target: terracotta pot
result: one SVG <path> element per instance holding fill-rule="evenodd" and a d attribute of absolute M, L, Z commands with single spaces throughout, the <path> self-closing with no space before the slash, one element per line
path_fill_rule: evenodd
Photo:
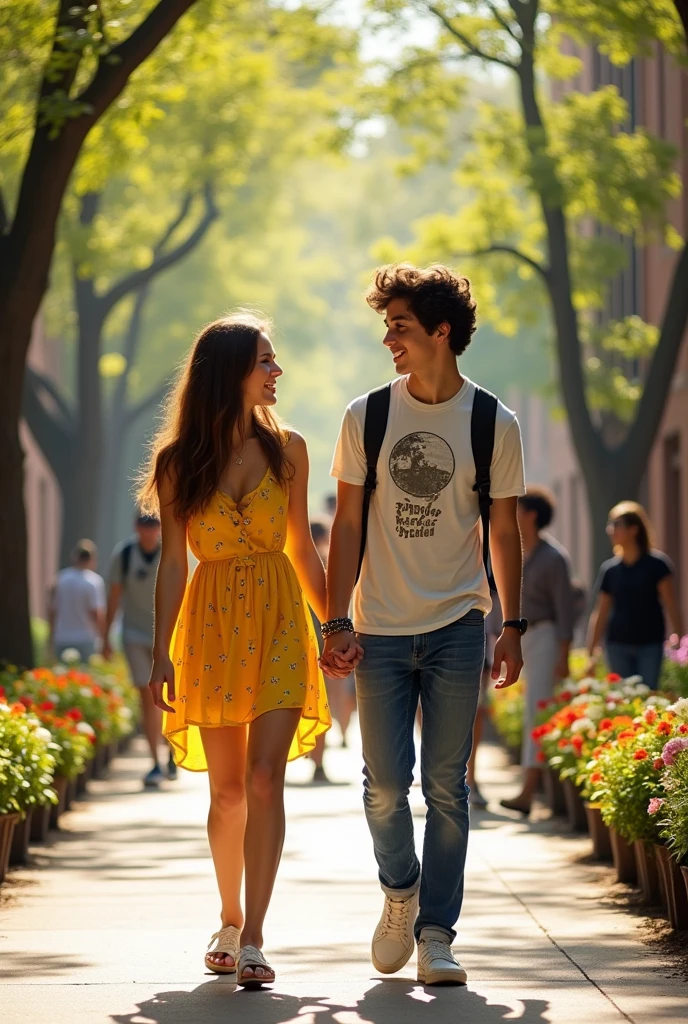
<path fill-rule="evenodd" d="M 92 761 L 89 760 L 85 765 L 83 772 L 76 777 L 76 791 L 77 797 L 81 797 L 87 793 L 87 786 L 88 782 L 92 777 Z"/>
<path fill-rule="evenodd" d="M 612 827 L 610 827 L 610 836 L 612 851 L 613 861 L 617 876 L 618 881 L 632 885 L 637 882 L 637 872 L 634 852 L 632 846 Z"/>
<path fill-rule="evenodd" d="M 97 779 L 101 778 L 107 773 L 106 749 L 104 745 L 96 743 L 94 756 L 91 762 L 92 768 L 92 778 Z"/>
<path fill-rule="evenodd" d="M 643 895 L 643 903 L 649 905 L 658 905 L 662 903 L 659 873 L 654 845 L 643 840 L 636 840 L 633 845 L 636 865 L 638 883 Z"/>
<path fill-rule="evenodd" d="M 32 813 L 30 831 L 30 838 L 31 842 L 44 842 L 47 838 L 50 826 L 51 804 L 47 804 L 42 806 L 34 808 Z"/>
<path fill-rule="evenodd" d="M 588 832 L 588 826 L 584 802 L 580 796 L 580 792 L 571 779 L 565 779 L 562 783 L 569 823 L 574 831 L 584 832 Z"/>
<path fill-rule="evenodd" d="M 9 865 L 22 865 L 27 863 L 28 857 L 28 850 L 33 812 L 33 808 L 26 812 L 25 817 L 15 824 L 9 858 Z"/>
<path fill-rule="evenodd" d="M 682 864 L 680 868 L 686 890 L 687 897 L 688 899 L 688 866 Z"/>
<path fill-rule="evenodd" d="M 9 863 L 9 858 L 15 826 L 20 821 L 20 815 L 17 813 L 0 814 L 0 884 L 4 881 Z"/>
<path fill-rule="evenodd" d="M 566 816 L 567 812 L 566 802 L 563 787 L 557 772 L 546 766 L 542 774 L 543 784 L 545 796 L 545 800 L 553 815 Z"/>
<path fill-rule="evenodd" d="M 680 866 L 665 846 L 655 845 L 658 864 L 662 879 L 669 921 L 674 930 L 688 930 L 688 893 Z"/>
<path fill-rule="evenodd" d="M 117 746 L 117 751 L 118 755 L 123 755 L 127 753 L 130 747 L 132 738 L 130 733 L 129 735 L 123 737 L 118 741 Z"/>
<path fill-rule="evenodd" d="M 112 741 L 112 742 L 108 744 L 108 763 L 112 762 L 118 754 L 118 745 L 116 741 Z"/>
<path fill-rule="evenodd" d="M 588 828 L 592 840 L 593 848 L 593 855 L 597 860 L 606 861 L 610 861 L 613 859 L 609 829 L 602 819 L 600 808 L 596 805 L 584 803 L 587 820 Z"/>
<path fill-rule="evenodd" d="M 68 780 L 65 776 L 56 775 L 53 780 L 52 787 L 58 795 L 58 803 L 50 806 L 50 828 L 55 829 L 59 828 L 59 818 L 66 808 L 66 800 Z"/>
<path fill-rule="evenodd" d="M 77 787 L 76 776 L 75 778 L 69 779 L 67 783 L 65 801 L 65 810 L 70 810 L 77 796 Z"/>

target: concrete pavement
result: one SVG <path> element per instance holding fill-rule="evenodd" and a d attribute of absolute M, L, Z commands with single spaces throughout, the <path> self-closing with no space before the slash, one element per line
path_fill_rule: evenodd
<path fill-rule="evenodd" d="M 544 821 L 531 825 L 494 811 L 474 815 L 466 883 L 466 901 L 455 947 L 469 975 L 468 988 L 425 988 L 415 981 L 415 959 L 394 978 L 378 977 L 369 960 L 369 941 L 380 911 L 381 897 L 360 798 L 360 750 L 328 749 L 326 766 L 338 785 L 317 788 L 305 784 L 313 768 L 307 761 L 290 765 L 286 795 L 288 828 L 283 861 L 266 930 L 266 951 L 278 974 L 274 989 L 250 993 L 237 989 L 232 980 L 205 973 L 202 954 L 218 923 L 213 873 L 205 836 L 207 778 L 186 773 L 158 794 L 140 791 L 145 762 L 137 753 L 117 760 L 110 778 L 92 785 L 92 797 L 64 818 L 64 829 L 47 848 L 35 848 L 38 869 L 14 871 L 0 893 L 0 1020 L 9 1024 L 228 1024 L 417 1024 L 497 1024 L 503 1022 L 675 1024 L 688 1018 L 688 985 L 640 940 L 638 919 L 599 900 L 609 892 L 610 870 L 577 862 L 590 851 L 587 838 L 551 835 Z M 481 768 L 485 792 L 494 802 L 515 787 L 516 774 L 496 748 L 484 748 Z M 416 786 L 411 794 L 420 836 L 425 805 Z"/>

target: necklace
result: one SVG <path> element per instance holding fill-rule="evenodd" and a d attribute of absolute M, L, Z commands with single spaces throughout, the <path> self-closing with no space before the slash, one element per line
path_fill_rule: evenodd
<path fill-rule="evenodd" d="M 256 434 L 246 439 L 242 448 L 238 456 L 234 460 L 235 464 L 239 466 L 243 464 L 243 455 L 245 451 L 248 441 L 255 439 Z"/>

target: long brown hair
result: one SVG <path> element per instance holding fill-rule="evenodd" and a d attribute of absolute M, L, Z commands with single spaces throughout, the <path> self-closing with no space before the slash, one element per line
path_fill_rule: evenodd
<path fill-rule="evenodd" d="M 628 527 L 635 526 L 637 531 L 636 540 L 642 554 L 648 554 L 653 544 L 653 532 L 652 525 L 645 509 L 638 502 L 628 500 L 617 504 L 610 512 L 608 517 L 610 522 L 619 521 Z"/>
<path fill-rule="evenodd" d="M 167 401 L 163 421 L 151 445 L 148 463 L 142 472 L 137 501 L 144 512 L 156 512 L 159 507 L 159 487 L 166 475 L 173 481 L 174 493 L 173 509 L 176 516 L 185 521 L 205 507 L 216 491 L 222 474 L 230 459 L 234 432 L 243 430 L 242 383 L 256 365 L 258 336 L 271 328 L 268 321 L 249 311 L 241 310 L 234 314 L 218 319 L 201 330 L 181 368 Z M 268 460 L 270 470 L 281 485 L 289 478 L 289 464 L 283 452 L 287 436 L 267 407 L 254 408 L 253 425 L 259 442 Z"/>

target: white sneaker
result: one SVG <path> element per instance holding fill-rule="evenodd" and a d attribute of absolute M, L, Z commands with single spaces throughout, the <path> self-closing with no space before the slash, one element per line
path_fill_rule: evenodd
<path fill-rule="evenodd" d="M 449 941 L 445 938 L 433 937 L 423 937 L 422 934 L 418 944 L 418 967 L 417 980 L 427 985 L 450 984 L 467 984 L 467 973 L 453 955 Z"/>
<path fill-rule="evenodd" d="M 372 942 L 371 954 L 373 965 L 378 972 L 385 974 L 393 974 L 403 968 L 412 956 L 414 948 L 414 926 L 418 913 L 418 889 L 408 896 L 401 898 L 394 898 L 386 894 L 383 912 L 374 934 Z"/>

